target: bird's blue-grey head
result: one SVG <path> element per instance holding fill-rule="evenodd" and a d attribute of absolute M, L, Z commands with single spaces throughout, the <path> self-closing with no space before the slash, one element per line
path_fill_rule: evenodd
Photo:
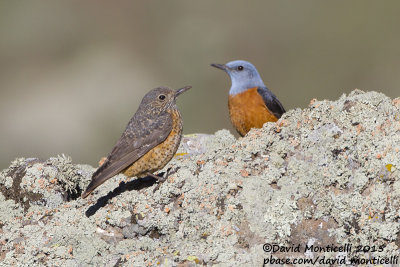
<path fill-rule="evenodd" d="M 239 93 L 243 92 L 250 88 L 257 87 L 265 87 L 265 86 L 257 70 L 254 65 L 249 62 L 241 60 L 235 60 L 237 61 L 232 61 L 226 64 L 211 64 L 211 66 L 218 68 L 223 70 L 230 76 L 232 84 L 229 93 L 231 95 L 235 95 Z"/>

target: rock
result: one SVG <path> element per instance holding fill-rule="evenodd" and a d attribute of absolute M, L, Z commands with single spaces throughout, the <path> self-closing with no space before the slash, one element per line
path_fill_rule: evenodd
<path fill-rule="evenodd" d="M 254 129 L 246 136 L 237 140 L 225 129 L 213 135 L 194 135 L 185 137 L 176 157 L 161 171 L 174 170 L 164 183 L 159 184 L 150 177 L 125 181 L 124 175 L 118 175 L 102 185 L 85 201 L 78 197 L 89 182 L 94 168 L 86 165 L 72 164 L 71 159 L 63 155 L 44 161 L 19 158 L 0 174 L 0 259 L 4 265 L 107 266 L 142 266 L 147 265 L 180 266 L 221 264 L 228 266 L 259 266 L 269 259 L 318 259 L 317 265 L 322 265 L 321 259 L 337 260 L 344 259 L 347 264 L 353 258 L 371 259 L 378 257 L 386 260 L 399 255 L 400 235 L 400 99 L 392 100 L 380 93 L 356 90 L 336 101 L 311 101 L 309 108 L 289 110 L 277 123 L 266 123 L 262 129 Z M 338 247 L 351 244 L 352 250 L 326 251 L 327 246 Z M 268 244 L 280 249 L 276 252 L 268 252 Z M 306 246 L 313 249 L 305 251 Z"/>

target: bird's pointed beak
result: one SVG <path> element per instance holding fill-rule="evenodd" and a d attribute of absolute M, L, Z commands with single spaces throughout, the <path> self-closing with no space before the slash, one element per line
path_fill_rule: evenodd
<path fill-rule="evenodd" d="M 182 88 L 176 90 L 175 94 L 175 98 L 181 94 L 185 92 L 191 88 L 193 87 L 191 86 L 186 86 Z"/>
<path fill-rule="evenodd" d="M 219 69 L 224 70 L 226 72 L 228 72 L 229 69 L 226 65 L 222 64 L 211 64 L 211 66 L 212 66 Z"/>

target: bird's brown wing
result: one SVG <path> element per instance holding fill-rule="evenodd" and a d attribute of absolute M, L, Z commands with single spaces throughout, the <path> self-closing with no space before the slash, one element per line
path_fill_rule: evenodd
<path fill-rule="evenodd" d="M 282 115 L 282 114 L 286 112 L 283 106 L 277 98 L 268 88 L 264 87 L 259 87 L 258 86 L 257 91 L 262 97 L 267 108 L 279 119 Z"/>
<path fill-rule="evenodd" d="M 108 156 L 104 164 L 97 169 L 93 174 L 91 182 L 84 193 L 82 194 L 82 198 L 86 198 L 92 191 L 108 179 L 122 171 L 136 161 L 151 149 L 165 140 L 168 136 L 172 129 L 172 119 L 169 113 L 165 112 L 164 114 L 158 116 L 153 121 L 144 118 L 140 114 L 136 114 L 127 125 L 126 129 L 111 152 Z"/>

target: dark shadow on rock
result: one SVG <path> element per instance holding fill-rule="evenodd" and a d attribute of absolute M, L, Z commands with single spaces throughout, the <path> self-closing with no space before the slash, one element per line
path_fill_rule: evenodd
<path fill-rule="evenodd" d="M 156 179 L 150 176 L 145 176 L 147 177 L 140 178 L 130 181 L 126 183 L 125 182 L 121 182 L 118 187 L 104 196 L 99 198 L 95 204 L 89 207 L 85 213 L 86 216 L 89 217 L 95 214 L 98 210 L 106 205 L 108 201 L 126 191 L 139 190 L 149 187 L 157 183 Z M 164 173 L 160 173 L 161 176 Z"/>
<path fill-rule="evenodd" d="M 32 203 L 39 201 L 43 199 L 43 194 L 39 193 L 36 193 L 32 191 L 22 189 L 21 184 L 23 178 L 26 174 L 27 168 L 32 166 L 36 163 L 43 162 L 36 158 L 25 159 L 25 161 L 20 163 L 20 165 L 13 168 L 7 169 L 6 175 L 12 178 L 13 182 L 11 188 L 7 188 L 4 186 L 0 187 L 0 194 L 3 194 L 6 200 L 11 199 L 20 204 L 23 208 L 25 213 L 28 211 Z"/>

